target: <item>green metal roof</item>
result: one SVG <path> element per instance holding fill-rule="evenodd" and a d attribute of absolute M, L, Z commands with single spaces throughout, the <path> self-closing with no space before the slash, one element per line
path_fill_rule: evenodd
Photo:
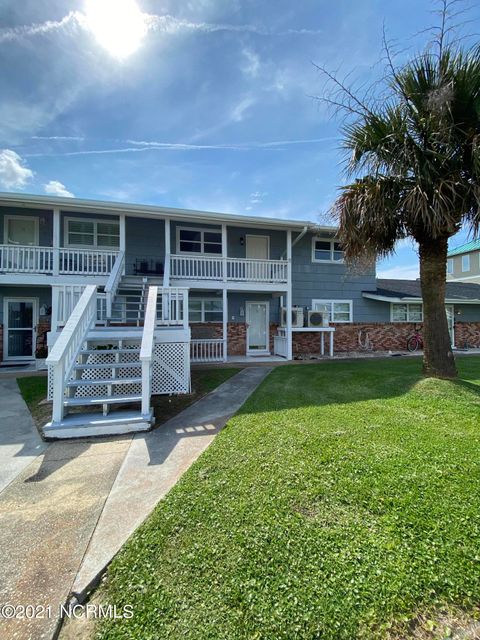
<path fill-rule="evenodd" d="M 480 237 L 479 239 L 473 240 L 465 244 L 453 249 L 449 250 L 448 255 L 449 257 L 470 252 L 476 250 L 480 250 Z"/>

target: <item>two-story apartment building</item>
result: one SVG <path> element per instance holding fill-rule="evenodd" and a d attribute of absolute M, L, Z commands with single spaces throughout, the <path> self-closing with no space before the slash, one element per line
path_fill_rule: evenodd
<path fill-rule="evenodd" d="M 45 357 L 48 343 L 49 395 L 53 402 L 52 422 L 45 426 L 45 436 L 54 437 L 120 432 L 150 428 L 152 416 L 150 395 L 189 392 L 191 363 L 287 359 L 343 351 L 404 349 L 408 338 L 422 321 L 421 297 L 404 282 L 401 288 L 376 280 L 375 265 L 354 271 L 347 267 L 333 227 L 321 227 L 310 221 L 288 220 L 65 198 L 6 194 L 0 195 L 0 324 L 3 365 Z M 480 344 L 480 285 L 457 285 L 449 299 L 453 344 Z M 457 317 L 460 325 L 465 317 L 465 330 L 453 329 Z"/>
<path fill-rule="evenodd" d="M 448 252 L 447 269 L 447 281 L 466 282 L 480 284 L 480 239 L 476 239 L 453 249 Z"/>

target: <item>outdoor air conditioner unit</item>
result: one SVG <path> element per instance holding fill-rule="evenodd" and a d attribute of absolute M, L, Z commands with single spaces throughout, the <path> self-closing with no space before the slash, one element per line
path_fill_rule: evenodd
<path fill-rule="evenodd" d="M 304 312 L 302 307 L 292 307 L 292 327 L 296 327 L 296 328 L 304 326 Z M 287 311 L 285 307 L 282 307 L 281 312 L 281 326 L 285 327 L 287 323 Z"/>
<path fill-rule="evenodd" d="M 308 311 L 308 327 L 329 327 L 329 315 L 327 312 L 319 311 Z"/>

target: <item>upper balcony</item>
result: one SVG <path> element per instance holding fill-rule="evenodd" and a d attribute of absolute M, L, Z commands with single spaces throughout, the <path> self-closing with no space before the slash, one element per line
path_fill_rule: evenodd
<path fill-rule="evenodd" d="M 274 284 L 286 284 L 288 280 L 288 261 L 284 260 L 256 259 L 221 257 L 201 256 L 170 255 L 170 276 L 173 280 L 210 281 L 233 283 Z"/>

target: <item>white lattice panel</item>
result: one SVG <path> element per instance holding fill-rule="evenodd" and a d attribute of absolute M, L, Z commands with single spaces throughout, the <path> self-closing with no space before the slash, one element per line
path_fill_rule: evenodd
<path fill-rule="evenodd" d="M 48 366 L 47 373 L 48 371 L 47 384 L 47 399 L 49 400 L 53 400 L 53 368 L 52 366 Z"/>
<path fill-rule="evenodd" d="M 172 343 L 155 343 L 152 367 L 152 394 L 190 393 L 190 347 L 189 343 L 181 343 L 176 342 Z"/>

